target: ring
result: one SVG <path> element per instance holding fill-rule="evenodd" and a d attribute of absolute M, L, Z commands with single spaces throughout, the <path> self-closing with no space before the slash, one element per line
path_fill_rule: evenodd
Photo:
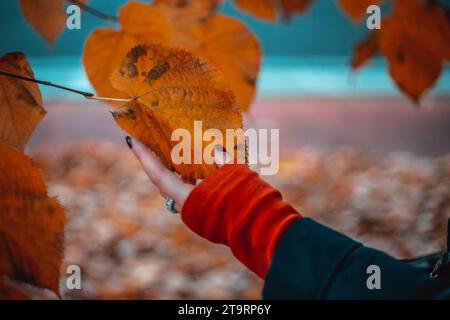
<path fill-rule="evenodd" d="M 177 214 L 178 213 L 174 207 L 175 201 L 171 198 L 167 198 L 165 202 L 165 206 L 168 211 L 173 214 Z"/>

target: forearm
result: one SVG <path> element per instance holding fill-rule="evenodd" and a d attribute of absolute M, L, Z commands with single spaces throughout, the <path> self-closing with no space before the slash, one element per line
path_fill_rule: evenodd
<path fill-rule="evenodd" d="M 280 240 L 274 255 L 273 262 L 267 275 L 263 295 L 267 299 L 418 299 L 450 299 L 450 278 L 431 279 L 429 270 L 415 267 L 387 255 L 382 252 L 368 248 L 357 242 L 308 218 L 303 218 L 292 225 L 284 234 Z M 374 272 L 371 266 L 379 269 Z"/>
<path fill-rule="evenodd" d="M 182 218 L 186 225 L 201 236 L 213 242 L 228 245 L 236 257 L 259 276 L 264 277 L 271 262 L 273 252 L 279 238 L 283 233 L 300 215 L 289 205 L 283 201 L 280 193 L 262 180 L 253 172 L 243 165 L 226 165 L 206 179 L 191 192 L 182 209 Z"/>
<path fill-rule="evenodd" d="M 226 165 L 206 179 L 190 193 L 183 207 L 182 219 L 194 232 L 211 241 L 229 246 L 234 255 L 250 269 L 260 276 L 266 279 L 263 297 L 271 299 L 397 299 L 442 298 L 450 297 L 450 280 L 434 280 L 429 277 L 429 272 L 416 268 L 376 250 L 367 248 L 355 241 L 308 218 L 302 218 L 290 205 L 283 201 L 280 193 L 262 180 L 244 165 Z M 367 285 L 371 265 L 380 270 L 380 289 Z"/>

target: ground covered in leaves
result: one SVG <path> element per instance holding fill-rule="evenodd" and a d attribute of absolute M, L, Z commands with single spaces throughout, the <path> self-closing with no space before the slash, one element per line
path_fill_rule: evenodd
<path fill-rule="evenodd" d="M 199 299 L 258 299 L 263 283 L 234 260 L 225 247 L 210 244 L 185 228 L 178 217 L 168 214 L 163 207 L 163 199 L 147 178 L 137 162 L 125 147 L 98 141 L 86 141 L 52 153 L 35 152 L 34 158 L 44 169 L 50 194 L 58 196 L 67 213 L 65 256 L 61 279 L 61 288 L 64 299 L 88 298 L 93 299 L 123 298 L 148 299 L 182 298 Z M 436 251 L 444 246 L 446 220 L 450 215 L 450 156 L 433 159 L 420 158 L 404 153 L 392 154 L 381 158 L 359 153 L 346 147 L 330 153 L 306 148 L 282 158 L 279 175 L 268 178 L 299 211 L 358 239 L 368 245 L 388 252 L 398 257 L 406 258 Z M 68 291 L 65 287 L 65 267 L 72 264 L 80 265 L 82 272 L 82 290 Z"/>

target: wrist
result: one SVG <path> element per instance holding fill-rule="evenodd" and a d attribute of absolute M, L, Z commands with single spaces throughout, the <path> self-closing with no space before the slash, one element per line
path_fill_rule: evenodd
<path fill-rule="evenodd" d="M 199 235 L 212 242 L 228 245 L 237 258 L 253 271 L 263 278 L 270 264 L 272 256 L 280 236 L 300 215 L 290 206 L 282 200 L 280 193 L 258 177 L 256 173 L 250 170 L 245 165 L 227 164 L 204 180 L 201 184 L 194 188 L 187 198 L 182 210 L 182 219 L 188 227 Z"/>

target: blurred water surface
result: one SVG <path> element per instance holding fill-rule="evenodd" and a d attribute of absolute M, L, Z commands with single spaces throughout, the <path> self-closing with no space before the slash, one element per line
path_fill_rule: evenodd
<path fill-rule="evenodd" d="M 332 97 L 403 97 L 389 77 L 384 60 L 378 58 L 358 72 L 351 72 L 348 63 L 348 56 L 268 56 L 263 59 L 261 71 L 258 83 L 258 97 L 307 97 L 311 96 Z M 30 62 L 35 72 L 36 78 L 49 81 L 74 88 L 80 90 L 93 91 L 83 69 L 81 57 L 77 56 L 55 56 L 53 57 L 30 57 Z M 46 101 L 59 100 L 77 101 L 84 98 L 52 87 L 40 86 Z M 434 96 L 450 96 L 450 68 L 447 66 L 443 74 L 430 94 Z"/>

